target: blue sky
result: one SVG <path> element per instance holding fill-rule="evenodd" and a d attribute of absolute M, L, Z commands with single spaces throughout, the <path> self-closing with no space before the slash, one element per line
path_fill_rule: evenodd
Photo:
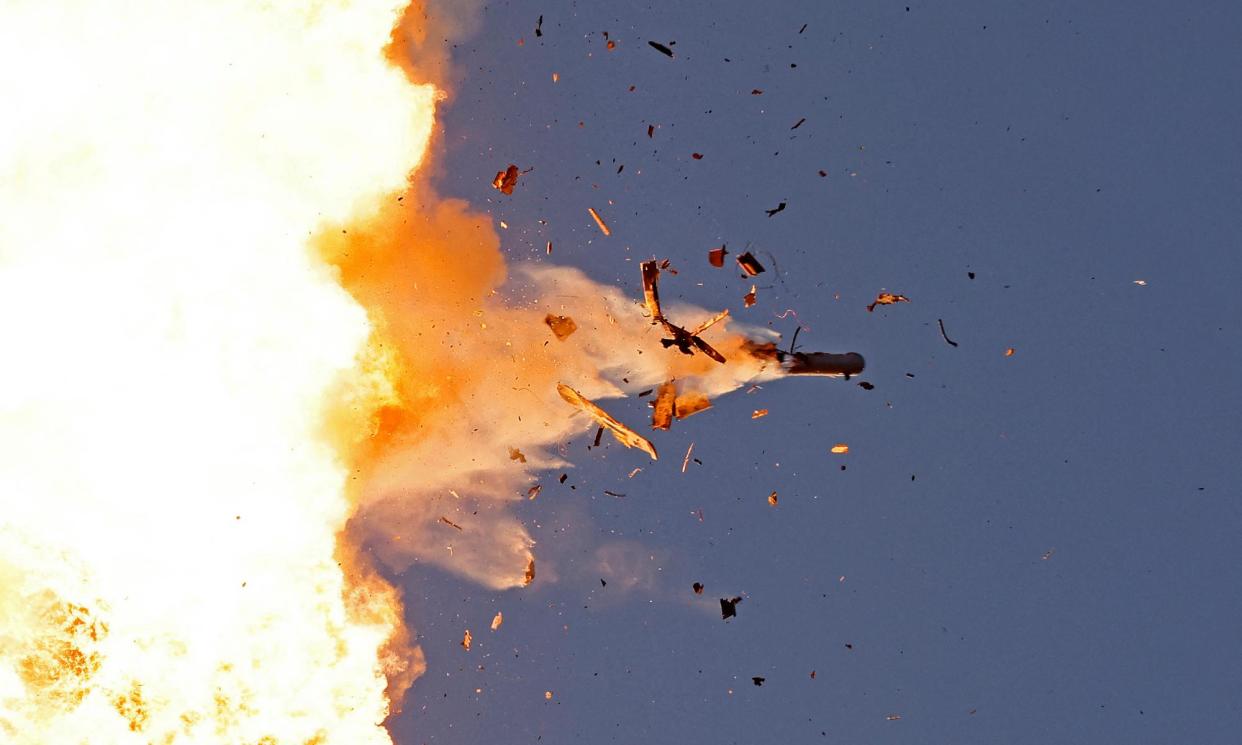
<path fill-rule="evenodd" d="M 789 334 L 801 323 L 800 348 L 864 353 L 873 390 L 836 380 L 785 380 L 731 396 L 661 437 L 659 463 L 612 443 L 588 451 L 589 435 L 570 443 L 570 476 L 519 509 L 557 580 L 498 594 L 417 564 L 400 579 L 429 666 L 392 728 L 399 742 L 612 743 L 1233 743 L 1238 735 L 1242 630 L 1237 394 L 1242 165 L 1242 8 L 1232 3 L 797 2 L 623 3 L 550 1 L 489 4 L 478 34 L 453 50 L 463 78 L 443 117 L 443 189 L 510 224 L 501 240 L 512 261 L 567 264 L 640 297 L 638 261 L 667 256 L 681 272 L 661 286 L 665 298 L 730 309 L 743 320 Z M 707 265 L 706 249 L 723 243 L 772 255 L 755 308 L 741 308 L 750 281 Z M 508 198 L 490 188 L 491 176 L 510 162 L 533 169 Z M 484 629 L 498 609 L 506 618 L 500 632 L 477 632 L 471 653 L 458 646 L 463 628 Z M 865 310 L 880 289 L 907 294 L 911 303 Z M 744 595 L 735 620 L 720 620 L 718 597 Z M 601 209 L 615 233 L 602 240 L 585 207 Z M 643 402 L 609 406 L 632 421 L 644 417 Z M 692 441 L 702 463 L 680 473 L 681 455 Z M 675 42 L 671 59 L 646 45 Z"/>

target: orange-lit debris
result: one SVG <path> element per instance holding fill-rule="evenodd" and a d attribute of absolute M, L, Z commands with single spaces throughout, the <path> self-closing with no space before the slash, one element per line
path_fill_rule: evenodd
<path fill-rule="evenodd" d="M 752 412 L 752 419 L 756 419 L 764 417 L 769 414 L 769 409 L 757 409 Z"/>
<path fill-rule="evenodd" d="M 676 418 L 683 419 L 705 410 L 711 408 L 712 404 L 710 400 L 703 394 L 698 392 L 686 392 L 677 396 L 674 406 L 674 410 Z"/>
<path fill-rule="evenodd" d="M 681 467 L 681 471 L 684 475 L 688 467 L 694 448 L 694 443 L 692 442 L 689 446 L 683 460 Z"/>
<path fill-rule="evenodd" d="M 527 494 L 529 500 L 534 500 L 538 495 L 541 491 L 543 487 L 537 484 L 529 488 Z"/>
<path fill-rule="evenodd" d="M 467 629 L 464 633 L 463 637 L 460 643 L 463 648 L 467 651 L 469 651 L 471 647 L 472 641 L 472 636 L 471 631 Z"/>
<path fill-rule="evenodd" d="M 720 321 L 729 316 L 731 311 L 724 309 L 712 317 L 702 323 L 689 332 L 692 337 L 696 337 L 700 335 Z"/>
<path fill-rule="evenodd" d="M 736 607 L 738 603 L 742 602 L 743 598 L 739 597 L 727 598 L 720 598 L 722 619 L 726 620 L 731 617 L 737 617 Z"/>
<path fill-rule="evenodd" d="M 746 342 L 743 346 L 746 352 L 759 359 L 775 362 L 789 375 L 807 375 L 848 376 L 860 374 L 864 370 L 865 364 L 864 358 L 856 353 L 835 354 L 831 353 L 817 353 L 787 352 L 778 349 L 774 343 Z"/>
<path fill-rule="evenodd" d="M 642 471 L 642 468 L 638 467 L 633 469 L 628 475 L 628 478 L 632 479 L 636 474 Z"/>
<path fill-rule="evenodd" d="M 667 381 L 660 386 L 654 405 L 652 420 L 652 428 L 658 430 L 669 430 L 674 416 L 676 393 L 676 389 L 673 381 Z"/>
<path fill-rule="evenodd" d="M 589 213 L 596 223 L 602 233 L 606 236 L 610 236 L 611 232 L 608 226 L 598 212 L 593 208 L 588 208 Z"/>
<path fill-rule="evenodd" d="M 658 285 L 659 269 L 656 261 L 644 261 L 640 266 L 644 296 L 644 302 L 653 324 L 664 321 L 658 293 Z"/>
<path fill-rule="evenodd" d="M 724 256 L 728 253 L 726 247 L 723 245 L 719 247 L 710 249 L 708 252 L 708 257 L 710 265 L 717 268 L 722 268 L 724 264 Z"/>
<path fill-rule="evenodd" d="M 509 448 L 509 458 L 514 461 L 518 461 L 522 463 L 526 463 L 526 457 L 519 449 L 515 448 Z"/>
<path fill-rule="evenodd" d="M 690 331 L 669 321 L 663 314 L 658 297 L 658 280 L 660 271 L 658 263 L 654 261 L 645 261 L 640 265 L 644 291 L 644 302 L 655 323 L 661 323 L 673 338 L 661 339 L 661 344 L 666 348 L 675 347 L 684 354 L 692 355 L 695 348 L 722 364 L 726 362 L 724 356 L 702 339 L 698 335 L 728 315 L 727 309 L 701 324 L 694 331 Z"/>
<path fill-rule="evenodd" d="M 494 188 L 507 195 L 511 195 L 517 183 L 520 173 L 518 166 L 514 164 L 510 164 L 505 170 L 497 172 L 492 184 Z"/>
<path fill-rule="evenodd" d="M 886 721 L 896 721 L 902 718 L 900 714 L 890 714 L 886 716 Z"/>
<path fill-rule="evenodd" d="M 567 316 L 555 315 L 548 313 L 545 318 L 545 324 L 550 328 L 557 339 L 562 341 L 569 337 L 577 330 L 577 326 L 573 319 Z"/>
<path fill-rule="evenodd" d="M 774 490 L 769 494 L 767 499 L 768 503 L 772 506 L 778 506 L 778 493 Z"/>
<path fill-rule="evenodd" d="M 553 245 L 552 241 L 546 241 L 546 254 L 551 255 L 552 253 Z"/>
<path fill-rule="evenodd" d="M 882 292 L 877 295 L 877 299 L 866 308 L 872 313 L 877 305 L 890 305 L 905 302 L 911 302 L 905 295 Z"/>
<path fill-rule="evenodd" d="M 535 576 L 535 562 L 534 558 L 531 558 L 526 569 L 524 577 L 524 586 L 528 586 L 533 583 Z"/>
<path fill-rule="evenodd" d="M 553 692 L 549 690 L 544 693 L 545 700 L 551 700 L 553 697 Z"/>
<path fill-rule="evenodd" d="M 502 612 L 497 612 L 492 621 L 490 627 L 493 632 L 499 629 L 503 623 L 503 616 Z"/>
<path fill-rule="evenodd" d="M 743 297 L 745 307 L 749 308 L 755 305 L 757 301 L 757 290 L 756 286 L 752 284 L 750 291 Z"/>
<path fill-rule="evenodd" d="M 633 430 L 626 426 L 572 388 L 562 383 L 558 383 L 557 390 L 561 397 L 567 402 L 585 412 L 613 434 L 614 438 L 628 447 L 638 448 L 649 454 L 653 460 L 658 459 L 657 451 L 651 443 Z"/>
<path fill-rule="evenodd" d="M 461 526 L 450 520 L 446 517 L 442 516 L 438 519 L 441 522 L 460 531 L 464 530 Z"/>
<path fill-rule="evenodd" d="M 831 448 L 831 452 L 835 454 L 845 454 L 849 452 L 849 445 L 844 443 L 838 443 Z"/>
<path fill-rule="evenodd" d="M 1007 357 L 1012 357 L 1015 353 L 1017 349 L 1010 347 L 1006 349 L 1004 356 Z"/>
<path fill-rule="evenodd" d="M 745 271 L 748 276 L 755 276 L 765 271 L 765 268 L 758 261 L 751 252 L 744 252 L 736 257 L 736 261 L 741 268 Z"/>

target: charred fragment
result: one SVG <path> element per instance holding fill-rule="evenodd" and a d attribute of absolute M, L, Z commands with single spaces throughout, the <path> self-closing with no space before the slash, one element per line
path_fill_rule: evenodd
<path fill-rule="evenodd" d="M 655 41 L 648 41 L 649 46 L 663 54 L 671 58 L 675 56 L 673 52 L 668 46 Z"/>
<path fill-rule="evenodd" d="M 736 257 L 736 261 L 746 274 L 752 277 L 764 272 L 766 270 L 759 261 L 750 252 L 746 252 Z"/>
<path fill-rule="evenodd" d="M 737 615 L 736 611 L 736 607 L 738 603 L 742 602 L 743 598 L 739 596 L 727 599 L 723 598 L 720 599 L 722 619 L 726 620 Z"/>
<path fill-rule="evenodd" d="M 718 268 L 722 268 L 724 264 L 724 257 L 728 254 L 726 247 L 723 245 L 719 247 L 708 250 L 708 259 L 711 266 Z"/>

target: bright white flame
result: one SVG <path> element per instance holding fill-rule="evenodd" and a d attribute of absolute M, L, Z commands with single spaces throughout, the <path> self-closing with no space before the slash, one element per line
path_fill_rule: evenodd
<path fill-rule="evenodd" d="M 335 537 L 347 515 L 342 465 L 314 435 L 323 391 L 353 360 L 369 331 L 365 313 L 306 252 L 307 239 L 327 221 L 341 221 L 401 186 L 424 152 L 434 119 L 434 90 L 408 84 L 381 54 L 404 3 L 393 0 L 326 2 L 7 0 L 0 13 L 0 278 L 0 643 L 0 741 L 18 743 L 387 743 L 385 679 L 376 656 L 400 618 L 394 600 L 379 590 L 378 611 L 360 619 L 341 599 L 349 583 L 334 557 Z"/>

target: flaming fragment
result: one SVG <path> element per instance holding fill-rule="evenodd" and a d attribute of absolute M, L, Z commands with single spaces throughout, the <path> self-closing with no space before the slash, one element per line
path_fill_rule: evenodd
<path fill-rule="evenodd" d="M 493 632 L 499 629 L 503 623 L 503 613 L 498 611 L 495 615 L 491 623 L 490 627 Z"/>
<path fill-rule="evenodd" d="M 676 418 L 683 419 L 710 408 L 712 405 L 710 400 L 706 396 L 701 393 L 692 391 L 679 394 L 675 400 L 674 410 Z"/>
<path fill-rule="evenodd" d="M 741 268 L 745 271 L 748 276 L 755 276 L 765 271 L 765 269 L 759 261 L 754 256 L 751 252 L 744 252 L 736 257 L 736 261 Z"/>
<path fill-rule="evenodd" d="M 711 266 L 718 268 L 722 268 L 724 263 L 724 258 L 727 253 L 727 248 L 723 245 L 719 247 L 710 249 L 708 252 L 708 259 Z"/>
<path fill-rule="evenodd" d="M 511 195 L 518 181 L 520 173 L 518 166 L 510 163 L 506 169 L 498 172 L 494 178 L 492 183 L 492 187 L 507 195 Z"/>
<path fill-rule="evenodd" d="M 873 312 L 876 306 L 881 305 L 890 305 L 898 303 L 907 303 L 911 301 L 905 295 L 882 292 L 877 295 L 877 299 L 867 306 L 868 312 Z"/>

